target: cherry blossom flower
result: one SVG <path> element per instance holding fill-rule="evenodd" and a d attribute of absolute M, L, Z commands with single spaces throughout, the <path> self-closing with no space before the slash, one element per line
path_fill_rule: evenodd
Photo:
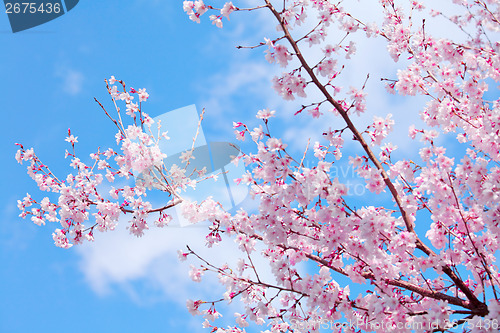
<path fill-rule="evenodd" d="M 190 159 L 195 159 L 195 155 L 194 157 L 191 150 L 188 151 L 186 151 L 182 152 L 180 157 L 179 157 L 183 163 L 187 163 Z"/>
<path fill-rule="evenodd" d="M 270 118 L 275 116 L 276 111 L 272 110 L 271 112 L 269 109 L 258 110 L 256 117 L 260 119 L 267 120 Z"/>
<path fill-rule="evenodd" d="M 231 3 L 233 2 L 226 2 L 220 12 L 222 16 L 225 16 L 229 21 L 229 16 L 232 12 L 236 10 L 236 7 Z"/>
<path fill-rule="evenodd" d="M 71 143 L 72 144 L 76 143 L 77 142 L 78 142 L 77 138 L 79 138 L 72 135 L 69 136 L 64 140 Z"/>
<path fill-rule="evenodd" d="M 147 93 L 145 88 L 142 88 L 138 90 L 139 100 L 140 102 L 144 102 L 145 101 L 149 98 L 149 94 Z"/>

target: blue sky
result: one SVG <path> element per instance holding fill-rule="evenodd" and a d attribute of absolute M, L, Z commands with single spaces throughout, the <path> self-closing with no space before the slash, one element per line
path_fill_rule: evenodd
<path fill-rule="evenodd" d="M 82 268 L 84 255 L 75 250 L 65 251 L 54 247 L 51 237 L 55 225 L 40 228 L 17 217 L 16 201 L 28 192 L 39 198 L 47 195 L 37 192 L 24 167 L 16 164 L 14 142 L 21 142 L 27 147 L 33 146 L 42 159 L 50 165 L 54 172 L 61 174 L 68 170 L 64 155 L 66 131 L 70 127 L 81 143 L 77 148 L 84 157 L 100 146 L 113 145 L 114 128 L 93 100 L 94 96 L 105 102 L 109 101 L 103 80 L 113 74 L 135 88 L 146 87 L 151 96 L 146 108 L 148 113 L 155 116 L 176 108 L 202 102 L 204 86 L 211 84 L 207 79 L 224 67 L 228 57 L 234 57 L 235 49 L 223 46 L 231 28 L 222 33 L 209 23 L 196 25 L 183 13 L 181 1 L 107 1 L 100 2 L 82 1 L 71 12 L 44 25 L 16 34 L 11 33 L 6 13 L 0 14 L 0 39 L 3 45 L 0 87 L 3 96 L 1 144 L 2 164 L 2 213 L 0 237 L 0 254 L 3 265 L 0 271 L 0 332 L 57 331 L 63 328 L 76 332 L 167 332 L 194 331 L 193 317 L 185 309 L 185 298 L 166 295 L 160 286 L 140 278 L 129 285 L 120 285 L 114 281 L 104 283 L 109 289 L 97 292 Z M 161 275 L 173 270 L 168 265 L 179 265 L 167 259 Z M 215 123 L 213 130 L 219 126 L 217 119 L 207 113 L 207 123 Z M 186 265 L 178 274 L 189 284 Z M 202 318 L 195 318 L 196 327 L 201 327 Z M 232 121 L 226 121 L 227 133 L 231 129 Z M 205 126 L 206 135 L 210 134 L 210 126 Z M 176 257 L 174 247 L 170 251 Z M 126 239 L 135 240 L 126 234 Z"/>
<path fill-rule="evenodd" d="M 182 9 L 182 1 L 135 0 L 131 1 L 108 0 L 104 1 L 82 1 L 69 13 L 44 25 L 16 34 L 11 33 L 6 13 L 0 13 L 0 39 L 4 51 L 0 55 L 0 94 L 3 98 L 1 130 L 1 204 L 0 253 L 2 265 L 0 272 L 0 332 L 57 331 L 63 328 L 76 332 L 170 332 L 201 331 L 202 317 L 191 317 L 184 306 L 186 297 L 195 298 L 218 286 L 209 277 L 207 285 L 196 285 L 187 276 L 188 266 L 177 263 L 176 250 L 188 243 L 203 251 L 201 229 L 154 229 L 141 239 L 135 239 L 122 230 L 96 236 L 96 243 L 66 250 L 54 247 L 51 235 L 56 225 L 40 227 L 18 217 L 16 202 L 28 192 L 39 199 L 48 194 L 38 192 L 25 169 L 14 161 L 15 141 L 34 148 L 40 158 L 57 174 L 68 173 L 68 161 L 64 159 L 64 150 L 69 147 L 64 141 L 69 127 L 78 138 L 77 152 L 84 158 L 99 147 L 114 146 L 114 127 L 94 101 L 94 97 L 111 107 L 103 80 L 113 75 L 135 88 L 147 88 L 150 97 L 143 110 L 155 116 L 194 103 L 200 112 L 205 106 L 204 133 L 207 141 L 233 141 L 232 121 L 243 121 L 252 126 L 259 125 L 254 113 L 265 107 L 278 110 L 278 117 L 271 124 L 271 131 L 286 140 L 292 152 L 300 155 L 309 137 L 329 127 L 323 122 L 313 121 L 306 115 L 291 117 L 296 104 L 283 102 L 272 92 L 270 78 L 282 69 L 266 64 L 261 50 L 236 50 L 235 45 L 257 45 L 267 33 L 274 35 L 274 24 L 268 28 L 263 24 L 270 18 L 267 14 L 235 15 L 221 30 L 210 24 L 207 17 L 199 24 L 192 23 Z M 367 102 L 372 114 L 384 115 L 389 106 L 398 124 L 395 134 L 404 156 L 411 153 L 406 125 L 417 121 L 415 101 L 383 95 L 384 87 L 376 79 L 367 87 L 376 97 Z M 360 46 L 352 71 L 345 74 L 346 85 L 362 85 L 367 71 L 395 73 L 397 67 L 386 56 L 373 53 L 381 45 L 370 42 Z M 234 257 L 224 248 L 211 253 L 215 261 Z M 231 314 L 224 318 L 229 325 L 234 322 Z M 251 149 L 252 145 L 245 141 L 243 149 Z M 329 117 L 334 128 L 339 122 Z"/>

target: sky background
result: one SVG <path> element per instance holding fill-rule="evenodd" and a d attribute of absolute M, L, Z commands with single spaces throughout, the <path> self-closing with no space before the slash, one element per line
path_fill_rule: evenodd
<path fill-rule="evenodd" d="M 77 152 L 82 159 L 99 147 L 114 147 L 115 128 L 94 101 L 95 97 L 111 108 L 103 80 L 113 75 L 125 81 L 128 87 L 146 88 L 151 97 L 142 109 L 153 117 L 194 103 L 198 110 L 206 109 L 203 130 L 207 141 L 234 141 L 232 121 L 242 121 L 253 127 L 260 124 L 254 116 L 259 109 L 268 107 L 278 111 L 270 130 L 289 144 L 289 151 L 300 157 L 309 137 L 314 139 L 329 127 L 335 128 L 340 122 L 329 115 L 314 121 L 307 114 L 292 116 L 300 102 L 285 103 L 272 91 L 270 79 L 282 70 L 265 62 L 263 50 L 236 49 L 236 45 L 255 45 L 262 41 L 264 36 L 277 36 L 269 13 L 233 14 L 230 22 L 224 20 L 224 29 L 218 29 L 204 16 L 201 24 L 192 23 L 182 9 L 182 1 L 137 0 L 131 1 L 106 0 L 102 1 L 82 1 L 70 12 L 55 20 L 29 30 L 12 34 L 6 13 L 0 13 L 0 39 L 4 51 L 0 55 L 0 95 L 2 99 L 1 145 L 0 242 L 0 332 L 47 332 L 67 329 L 73 332 L 201 332 L 202 317 L 192 317 L 185 308 L 186 298 L 199 299 L 211 294 L 215 300 L 222 290 L 212 278 L 202 285 L 192 282 L 188 276 L 189 264 L 177 262 L 176 251 L 189 244 L 203 253 L 204 230 L 195 228 L 153 228 L 141 239 L 133 238 L 123 227 L 111 233 L 97 234 L 95 243 L 64 250 L 54 247 L 51 235 L 56 225 L 40 227 L 18 217 L 17 201 L 28 193 L 40 200 L 48 194 L 37 191 L 35 184 L 26 174 L 26 168 L 15 162 L 16 142 L 32 148 L 56 175 L 65 175 L 70 171 L 63 152 L 70 146 L 64 141 L 69 127 L 78 138 Z M 392 138 L 397 138 L 401 157 L 413 155 L 418 148 L 406 138 L 408 125 L 418 121 L 417 113 L 423 98 L 403 99 L 385 94 L 379 77 L 395 76 L 397 68 L 404 65 L 404 59 L 395 65 L 384 52 L 384 44 L 379 41 L 370 41 L 361 45 L 351 67 L 343 76 L 344 84 L 361 87 L 368 71 L 373 78 L 366 87 L 370 94 L 367 123 L 375 113 L 384 117 L 389 110 L 398 124 Z M 215 262 L 236 259 L 235 251 L 230 244 L 207 253 Z M 370 6 L 356 6 L 357 11 L 375 20 Z M 229 312 L 220 324 L 234 324 L 234 319 Z M 244 151 L 252 151 L 253 145 L 240 142 Z"/>

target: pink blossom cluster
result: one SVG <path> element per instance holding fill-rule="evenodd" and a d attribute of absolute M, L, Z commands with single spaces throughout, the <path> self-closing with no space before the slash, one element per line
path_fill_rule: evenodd
<path fill-rule="evenodd" d="M 326 100 L 301 107 L 296 114 L 306 109 L 314 117 L 321 117 L 327 103 L 346 124 L 346 128 L 330 130 L 324 134 L 328 144 L 316 142 L 313 149 L 316 166 L 308 168 L 290 156 L 282 145 L 273 145 L 269 131 L 257 134 L 242 123 L 237 124 L 239 138 L 249 133 L 258 146 L 258 153 L 245 155 L 242 160 L 254 169 L 238 180 L 251 186 L 253 195 L 260 198 L 259 213 L 250 214 L 242 210 L 232 217 L 213 219 L 214 229 L 233 237 L 249 260 L 259 242 L 266 248 L 261 252 L 268 260 L 277 283 L 263 282 L 251 261 L 246 261 L 234 270 L 202 264 L 206 269 L 216 271 L 227 290 L 225 298 L 229 301 L 237 297 L 247 305 L 246 319 L 258 324 L 267 319 L 274 332 L 292 331 L 290 322 L 302 321 L 301 331 L 317 331 L 317 319 L 337 320 L 341 318 L 366 323 L 357 329 L 370 331 L 375 321 L 391 324 L 374 330 L 402 332 L 397 323 L 427 324 L 437 322 L 441 331 L 452 329 L 449 323 L 461 313 L 476 318 L 496 319 L 500 279 L 495 256 L 499 246 L 498 235 L 500 173 L 496 165 L 500 158 L 499 122 L 500 102 L 485 100 L 489 80 L 500 81 L 499 44 L 492 42 L 487 33 L 499 30 L 500 4 L 495 1 L 455 1 L 465 14 L 447 18 L 466 33 L 466 42 L 434 38 L 426 26 L 413 21 L 412 14 L 427 10 L 421 2 L 413 1 L 405 8 L 393 0 L 379 1 L 385 18 L 380 24 L 362 22 L 340 6 L 324 0 L 307 1 L 287 1 L 281 10 L 267 0 L 264 7 L 276 17 L 281 35 L 262 44 L 267 46 L 266 59 L 286 67 L 298 61 L 299 66 L 273 79 L 274 89 L 287 101 L 306 96 L 305 89 L 317 88 Z M 423 120 L 434 130 L 410 128 L 410 138 L 422 140 L 424 146 L 416 151 L 416 160 L 394 160 L 396 145 L 384 142 L 396 124 L 390 114 L 375 116 L 372 124 L 361 133 L 350 116 L 350 110 L 359 115 L 366 112 L 366 94 L 362 88 L 352 88 L 344 100 L 333 97 L 342 91 L 334 82 L 341 74 L 337 69 L 340 50 L 349 61 L 357 50 L 354 42 L 347 37 L 339 44 L 325 46 L 323 59 L 313 64 L 303 57 L 302 49 L 327 43 L 328 27 L 335 24 L 349 36 L 361 30 L 368 36 L 386 39 L 388 52 L 395 62 L 405 55 L 409 60 L 387 84 L 389 91 L 405 96 L 425 95 L 428 100 L 421 113 Z M 330 179 L 328 170 L 342 153 L 344 142 L 342 135 L 348 129 L 364 150 L 363 156 L 350 156 L 352 165 L 371 192 L 390 194 L 395 207 L 352 207 L 347 198 L 345 188 L 338 179 Z M 470 145 L 462 159 L 447 154 L 446 148 L 436 144 L 439 132 L 455 132 L 459 143 Z M 370 282 L 374 288 L 363 294 L 351 295 L 348 286 L 340 287 L 333 274 L 347 277 L 354 283 Z M 311 14 L 317 14 L 317 25 L 305 35 L 291 36 L 296 27 L 306 25 Z M 303 261 L 313 261 L 320 267 L 317 275 L 301 274 L 296 265 Z M 229 332 L 238 328 L 221 329 L 209 326 L 220 332 Z M 438 12 L 430 12 L 435 17 L 448 17 Z M 380 147 L 380 154 L 375 154 L 371 147 Z M 482 328 L 473 328 L 471 332 L 484 332 Z M 467 273 L 459 275 L 457 267 Z M 241 329 L 247 326 L 237 321 Z M 430 216 L 427 223 L 424 212 Z"/>
<path fill-rule="evenodd" d="M 28 175 L 35 180 L 40 190 L 56 193 L 52 200 L 47 197 L 38 202 L 28 194 L 23 200 L 18 200 L 18 207 L 21 211 L 20 217 L 31 216 L 31 220 L 38 225 L 43 225 L 47 222 L 59 223 L 61 228 L 56 229 L 53 235 L 54 242 L 58 247 L 68 248 L 85 240 L 94 241 L 94 230 L 102 231 L 114 230 L 122 214 L 130 215 L 128 228 L 131 234 L 142 236 L 145 230 L 149 228 L 150 215 L 154 213 L 159 215 L 154 224 L 159 227 L 167 225 L 173 219 L 165 210 L 181 202 L 180 192 L 187 187 L 197 185 L 188 176 L 182 164 L 189 161 L 181 160 L 167 169 L 162 162 L 166 156 L 159 148 L 159 141 L 169 139 L 165 132 L 161 133 L 161 124 L 155 124 L 152 118 L 142 111 L 141 105 L 132 102 L 136 95 L 141 104 L 147 100 L 149 96 L 145 89 L 136 90 L 132 88 L 127 91 L 124 83 L 113 76 L 107 82 L 107 89 L 115 106 L 118 117 L 116 121 L 99 101 L 98 103 L 118 128 L 115 138 L 119 149 L 110 148 L 90 154 L 89 164 L 84 162 L 76 155 L 77 138 L 68 129 L 68 137 L 64 140 L 70 143 L 72 149 L 66 152 L 66 157 L 71 159 L 70 166 L 74 171 L 63 178 L 59 178 L 37 157 L 32 148 L 26 149 L 20 144 L 15 159 L 20 163 L 27 162 Z M 146 200 L 147 191 L 153 188 L 167 192 L 172 199 L 162 207 L 153 208 L 151 203 Z M 120 109 L 116 104 L 120 101 L 125 101 L 127 113 L 132 123 L 126 126 L 121 115 Z M 134 186 L 124 185 L 132 176 L 136 180 Z M 104 180 L 111 189 L 108 193 L 103 193 Z M 124 178 L 119 183 L 116 178 Z M 112 186 L 118 182 L 118 187 Z"/>
<path fill-rule="evenodd" d="M 211 6 L 206 6 L 202 0 L 197 0 L 195 1 L 184 1 L 183 4 L 184 11 L 188 14 L 190 19 L 195 22 L 200 23 L 200 17 L 210 9 L 216 9 Z M 210 19 L 214 25 L 215 25 L 221 29 L 223 25 L 222 18 L 225 17 L 229 20 L 229 15 L 236 10 L 240 10 L 231 3 L 233 2 L 228 2 L 219 10 L 221 14 L 217 15 L 210 15 Z"/>

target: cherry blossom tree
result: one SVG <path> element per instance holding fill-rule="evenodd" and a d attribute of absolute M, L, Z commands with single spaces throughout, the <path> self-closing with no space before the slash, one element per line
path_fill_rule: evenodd
<path fill-rule="evenodd" d="M 193 157 L 189 151 L 182 154 L 180 164 L 167 168 L 158 142 L 170 139 L 142 108 L 149 96 L 144 89 L 134 90 L 112 77 L 105 82 L 116 112 L 111 113 L 96 99 L 103 111 L 115 124 L 117 149 L 110 148 L 91 154 L 93 162 L 86 165 L 74 152 L 78 139 L 68 130 L 69 152 L 73 173 L 58 179 L 32 150 L 20 146 L 15 159 L 28 164 L 28 173 L 43 191 L 57 192 L 58 201 L 37 200 L 28 195 L 17 203 L 23 218 L 28 216 L 35 224 L 60 223 L 52 236 L 56 245 L 64 249 L 94 238 L 95 231 L 113 230 L 122 215 L 130 217 L 129 232 L 140 237 L 152 222 L 160 228 L 171 221 L 168 209 L 181 203 L 184 215 L 193 222 L 209 220 L 206 240 L 209 247 L 221 242 L 236 241 L 243 255 L 235 267 L 214 265 L 189 247 L 178 254 L 181 260 L 193 256 L 200 264 L 191 268 L 190 277 L 198 283 L 209 272 L 215 273 L 227 290 L 219 300 L 187 300 L 189 312 L 205 317 L 204 326 L 215 332 L 244 332 L 250 322 L 269 325 L 266 332 L 318 332 L 321 328 L 339 332 L 434 332 L 438 331 L 497 332 L 500 315 L 500 274 L 495 264 L 500 234 L 500 100 L 486 101 L 485 93 L 500 82 L 500 43 L 493 38 L 500 29 L 500 2 L 496 0 L 452 0 L 458 14 L 448 16 L 417 1 L 379 0 L 381 22 L 365 22 L 346 9 L 342 0 L 263 0 L 254 8 L 241 8 L 230 2 L 218 8 L 199 0 L 183 2 L 184 10 L 195 23 L 205 14 L 219 28 L 237 12 L 267 11 L 277 27 L 276 34 L 249 48 L 265 48 L 266 59 L 281 66 L 285 72 L 273 79 L 272 85 L 281 98 L 297 105 L 295 114 L 308 113 L 316 119 L 332 112 L 344 125 L 322 133 L 324 138 L 301 156 L 290 156 L 285 142 L 271 135 L 268 126 L 276 111 L 260 110 L 256 115 L 264 124 L 253 129 L 242 123 L 233 123 L 238 140 L 254 140 L 257 152 L 241 154 L 234 162 L 247 164 L 248 172 L 234 181 L 250 186 L 251 195 L 260 203 L 257 213 L 241 209 L 231 214 L 210 197 L 199 203 L 183 199 L 183 191 L 212 176 L 195 169 L 199 180 L 193 180 L 186 167 Z M 420 113 L 426 128 L 409 127 L 410 139 L 423 141 L 423 147 L 414 151 L 414 159 L 394 159 L 395 144 L 382 142 L 396 125 L 389 112 L 376 115 L 369 127 L 359 125 L 367 111 L 364 77 L 359 87 L 344 88 L 338 83 L 357 51 L 353 36 L 383 39 L 392 60 L 406 59 L 395 76 L 382 78 L 389 94 L 426 97 Z M 329 170 L 346 158 L 372 194 L 389 195 L 392 200 L 377 208 L 368 201 L 356 209 L 342 180 L 332 176 Z M 245 312 L 235 314 L 236 327 L 218 328 L 213 321 L 221 315 L 216 308 L 235 299 L 243 303 Z M 463 32 L 459 39 L 437 37 L 426 27 L 437 18 L 446 18 Z M 259 254 L 266 258 L 275 280 L 263 280 L 252 259 Z M 460 157 L 437 143 L 439 134 L 453 138 L 466 152 Z M 145 197 L 150 190 L 165 191 L 171 200 L 156 208 Z M 135 185 L 113 188 L 103 194 L 101 184 L 135 176 Z M 344 146 L 347 139 L 358 144 L 363 154 L 350 156 Z M 305 106 L 296 101 L 309 95 L 321 96 Z M 298 265 L 305 262 L 314 263 L 315 273 Z M 330 32 L 341 32 L 344 37 L 335 41 Z M 126 103 L 125 116 L 119 103 Z M 425 13 L 425 20 L 415 18 Z M 304 163 L 306 157 L 314 163 Z"/>

